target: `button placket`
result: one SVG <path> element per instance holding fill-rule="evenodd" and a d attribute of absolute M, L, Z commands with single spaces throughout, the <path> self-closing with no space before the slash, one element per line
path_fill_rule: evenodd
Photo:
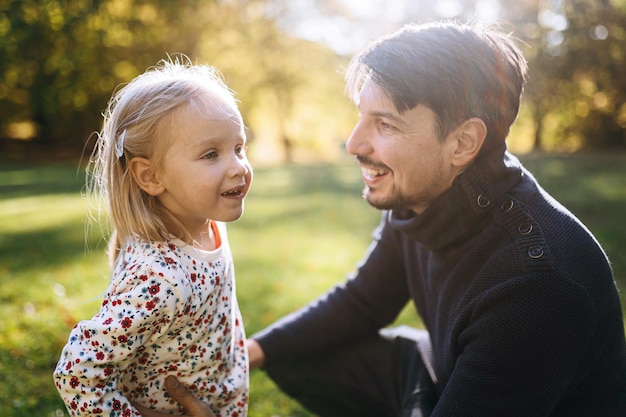
<path fill-rule="evenodd" d="M 513 199 L 507 196 L 499 204 L 500 212 L 505 214 L 503 218 L 508 220 L 505 221 L 520 237 L 518 244 L 523 254 L 526 258 L 535 268 L 544 263 L 538 263 L 540 258 L 544 258 L 547 253 L 540 230 L 536 228 L 533 222 L 525 213 L 521 206 L 515 203 Z"/>
<path fill-rule="evenodd" d="M 531 233 L 533 229 L 533 227 L 531 223 L 529 222 L 524 222 L 519 225 L 517 231 L 522 235 L 527 235 Z"/>
<path fill-rule="evenodd" d="M 509 212 L 512 208 L 513 208 L 514 204 L 512 200 L 508 199 L 508 200 L 503 201 L 500 206 L 501 211 L 505 213 Z"/>
<path fill-rule="evenodd" d="M 476 201 L 478 206 L 481 208 L 485 208 L 489 206 L 490 204 L 490 200 L 486 195 L 482 194 L 478 195 L 478 196 Z"/>
<path fill-rule="evenodd" d="M 537 259 L 543 256 L 544 255 L 544 251 L 542 247 L 538 245 L 532 245 L 528 250 L 528 255 L 530 258 Z"/>

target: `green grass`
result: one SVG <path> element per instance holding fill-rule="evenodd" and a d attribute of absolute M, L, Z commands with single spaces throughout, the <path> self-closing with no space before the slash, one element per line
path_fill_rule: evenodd
<path fill-rule="evenodd" d="M 60 416 L 67 415 L 53 385 L 51 374 L 69 331 L 76 321 L 92 316 L 99 307 L 100 297 L 108 282 L 104 243 L 96 226 L 85 238 L 86 203 L 81 194 L 84 175 L 75 162 L 44 165 L 3 164 L 0 168 L 0 340 L 0 415 L 7 417 L 26 416 Z M 379 214 L 360 199 L 362 185 L 358 169 L 348 159 L 344 165 L 290 166 L 256 169 L 253 189 L 247 200 L 244 217 L 229 226 L 230 239 L 236 261 L 238 295 L 248 334 L 258 331 L 282 315 L 299 307 L 343 278 L 363 255 Z M 603 245 L 612 261 L 618 286 L 626 288 L 626 187 L 625 175 L 626 154 L 579 156 L 530 156 L 523 158 L 545 187 L 588 225 Z M 262 372 L 254 372 L 251 379 L 250 416 L 311 416 L 307 412 L 278 391 Z M 420 324 L 411 308 L 406 308 L 400 319 L 403 323 Z"/>

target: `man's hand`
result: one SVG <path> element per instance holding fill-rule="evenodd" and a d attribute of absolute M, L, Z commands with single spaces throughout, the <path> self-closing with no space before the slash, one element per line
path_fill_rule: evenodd
<path fill-rule="evenodd" d="M 165 386 L 172 399 L 181 404 L 189 414 L 190 416 L 197 417 L 215 417 L 215 414 L 211 410 L 208 405 L 204 403 L 188 391 L 174 376 L 171 375 L 165 378 Z M 135 406 L 143 417 L 171 417 L 171 415 L 154 411 L 142 406 Z"/>
<path fill-rule="evenodd" d="M 172 399 L 180 403 L 191 416 L 196 417 L 215 417 L 209 406 L 197 398 L 186 389 L 175 377 L 170 375 L 165 380 L 165 386 Z M 261 347 L 257 341 L 253 339 L 248 339 L 247 344 L 250 370 L 262 367 L 265 361 L 265 355 Z M 142 406 L 134 405 L 137 410 L 141 413 L 142 417 L 172 417 L 171 415 L 158 412 Z"/>
<path fill-rule="evenodd" d="M 247 346 L 249 358 L 249 365 L 251 370 L 256 369 L 262 367 L 265 361 L 265 355 L 261 347 L 257 341 L 253 339 L 247 339 Z"/>

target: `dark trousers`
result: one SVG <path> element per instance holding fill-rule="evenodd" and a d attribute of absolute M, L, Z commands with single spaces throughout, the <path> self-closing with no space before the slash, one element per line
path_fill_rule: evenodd
<path fill-rule="evenodd" d="M 378 337 L 363 340 L 322 355 L 302 358 L 286 358 L 274 361 L 265 367 L 266 372 L 281 389 L 308 409 L 322 417 L 385 417 L 428 417 L 436 401 L 432 379 L 429 372 L 429 359 L 430 345 L 427 333 L 403 326 L 396 328 L 383 330 Z"/>

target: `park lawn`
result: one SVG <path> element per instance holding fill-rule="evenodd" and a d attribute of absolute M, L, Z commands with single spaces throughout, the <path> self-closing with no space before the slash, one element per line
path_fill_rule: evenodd
<path fill-rule="evenodd" d="M 69 331 L 76 321 L 89 317 L 96 312 L 108 281 L 102 232 L 96 225 L 86 226 L 87 203 L 81 194 L 85 174 L 73 163 L 34 165 L 4 163 L 0 168 L 0 371 L 0 415 L 7 417 L 67 415 L 53 385 L 51 374 Z M 344 278 L 364 253 L 380 214 L 362 201 L 360 173 L 353 161 L 340 165 L 296 165 L 256 169 L 254 183 L 243 218 L 229 225 L 230 240 L 235 258 L 238 296 L 248 334 L 252 334 L 282 315 L 295 309 Z M 626 288 L 626 223 L 622 215 L 626 210 L 626 154 L 530 156 L 522 158 L 548 191 L 572 210 L 593 231 L 608 253 L 620 288 Z M 263 373 L 257 371 L 252 374 L 250 416 L 311 416 L 307 412 L 279 392 Z M 409 306 L 398 321 L 419 326 L 419 320 Z M 626 306 L 626 298 L 622 292 L 622 303 Z"/>

